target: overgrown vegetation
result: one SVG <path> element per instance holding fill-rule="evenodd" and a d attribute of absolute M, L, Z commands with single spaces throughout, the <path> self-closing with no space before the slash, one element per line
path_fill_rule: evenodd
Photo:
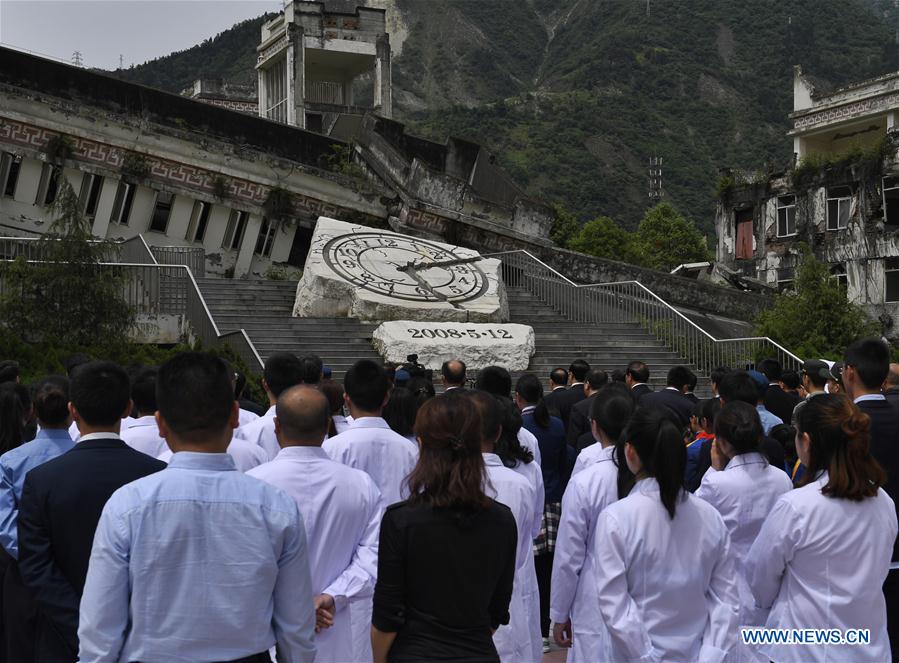
<path fill-rule="evenodd" d="M 823 176 L 828 175 L 833 181 L 846 180 L 855 180 L 865 183 L 878 182 L 884 173 L 884 161 L 895 154 L 896 146 L 893 136 L 888 133 L 875 143 L 867 145 L 854 144 L 846 150 L 835 154 L 825 155 L 814 153 L 809 154 L 802 159 L 791 172 L 791 182 L 794 189 L 801 192 L 807 191 L 817 184 Z"/>
<path fill-rule="evenodd" d="M 264 202 L 263 207 L 266 217 L 272 220 L 276 220 L 280 221 L 289 219 L 293 213 L 293 208 L 292 197 L 289 191 L 281 187 L 276 186 L 270 189 Z"/>
<path fill-rule="evenodd" d="M 72 156 L 74 149 L 74 142 L 70 137 L 64 134 L 59 134 L 50 137 L 44 147 L 44 151 L 49 161 L 60 164 Z"/>
<path fill-rule="evenodd" d="M 759 336 L 767 336 L 803 358 L 827 358 L 835 360 L 841 359 L 846 346 L 859 337 L 881 334 L 881 327 L 879 323 L 870 319 L 862 309 L 848 300 L 846 290 L 830 273 L 826 264 L 816 259 L 806 245 L 803 249 L 802 261 L 798 269 L 793 289 L 776 295 L 773 306 L 763 312 L 758 318 L 756 332 Z"/>
<path fill-rule="evenodd" d="M 123 174 L 127 177 L 135 179 L 141 179 L 150 174 L 150 166 L 146 158 L 141 154 L 133 152 L 128 152 L 124 155 L 121 169 Z"/>
<path fill-rule="evenodd" d="M 352 178 L 361 179 L 365 179 L 365 170 L 353 159 L 354 151 L 352 145 L 344 145 L 337 143 L 331 145 L 333 153 L 327 157 L 327 168 L 333 172 Z"/>

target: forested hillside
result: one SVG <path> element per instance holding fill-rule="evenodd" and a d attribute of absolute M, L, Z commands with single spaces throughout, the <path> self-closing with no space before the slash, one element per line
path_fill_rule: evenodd
<path fill-rule="evenodd" d="M 395 114 L 423 134 L 441 141 L 453 133 L 483 142 L 496 152 L 501 163 L 534 195 L 565 205 L 583 221 L 605 214 L 627 228 L 634 228 L 648 206 L 648 158 L 662 156 L 665 196 L 707 231 L 711 230 L 717 169 L 725 165 L 757 170 L 784 166 L 792 149 L 785 133 L 792 104 L 792 64 L 798 64 L 818 78 L 838 85 L 899 68 L 896 45 L 899 13 L 892 0 L 563 0 L 371 0 L 368 4 L 386 7 L 393 30 Z M 254 78 L 252 67 L 261 19 L 244 23 L 192 49 L 121 72 L 126 78 L 178 92 L 199 76 L 217 76 L 245 82 Z"/>

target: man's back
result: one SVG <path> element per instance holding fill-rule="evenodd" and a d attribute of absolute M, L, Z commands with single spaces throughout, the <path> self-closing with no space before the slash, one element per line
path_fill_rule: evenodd
<path fill-rule="evenodd" d="M 164 463 L 132 449 L 116 437 L 99 437 L 89 436 L 66 453 L 31 470 L 26 477 L 20 507 L 18 532 L 20 570 L 26 585 L 31 588 L 43 613 L 70 647 L 74 645 L 78 622 L 77 603 L 83 590 L 95 530 L 103 508 L 110 496 L 123 485 L 159 471 L 165 467 Z"/>
<path fill-rule="evenodd" d="M 157 424 L 153 415 L 141 417 L 133 421 L 127 429 L 121 431 L 120 436 L 130 447 L 151 457 L 156 458 L 168 448 L 164 439 L 160 436 Z"/>
<path fill-rule="evenodd" d="M 315 653 L 310 640 L 314 622 L 305 535 L 295 503 L 281 491 L 237 471 L 231 458 L 224 453 L 177 453 L 166 470 L 123 487 L 110 498 L 97 529 L 81 610 L 79 631 L 82 661 L 233 660 L 268 650 L 277 641 L 286 660 L 311 661 Z"/>
<path fill-rule="evenodd" d="M 566 429 L 566 440 L 569 445 L 577 448 L 577 442 L 581 435 L 590 432 L 590 412 L 595 396 L 595 394 L 576 402 L 571 409 L 569 418 Z"/>
<path fill-rule="evenodd" d="M 681 392 L 674 388 L 666 388 L 659 391 L 646 393 L 640 400 L 640 406 L 663 410 L 671 414 L 681 427 L 685 427 L 689 424 L 693 409 L 693 405 Z"/>
<path fill-rule="evenodd" d="M 764 401 L 764 405 L 766 409 L 784 422 L 788 422 L 791 420 L 793 411 L 801 399 L 797 394 L 785 392 L 778 384 L 771 384 L 765 392 Z"/>
<path fill-rule="evenodd" d="M 267 458 L 271 460 L 277 455 L 280 449 L 274 430 L 274 421 L 275 407 L 271 406 L 266 413 L 249 423 L 236 429 L 234 433 L 234 437 L 246 440 L 254 443 L 260 446 L 266 453 Z"/>
<path fill-rule="evenodd" d="M 560 391 L 556 402 L 558 409 L 559 417 L 567 428 L 572 409 L 575 405 L 586 398 L 583 384 L 572 384 L 565 392 Z"/>
<path fill-rule="evenodd" d="M 897 443 L 899 427 L 899 411 L 884 399 L 858 401 L 857 405 L 871 419 L 870 432 L 870 452 L 887 473 L 887 481 L 883 488 L 896 504 L 899 513 L 899 447 Z M 893 560 L 899 559 L 899 538 L 894 547 Z"/>
<path fill-rule="evenodd" d="M 355 420 L 345 432 L 326 440 L 322 446 L 331 459 L 367 473 L 374 481 L 383 496 L 384 504 L 388 505 L 402 500 L 402 486 L 405 479 L 415 466 L 418 457 L 417 450 L 410 441 L 391 430 L 381 417 L 363 417 Z"/>

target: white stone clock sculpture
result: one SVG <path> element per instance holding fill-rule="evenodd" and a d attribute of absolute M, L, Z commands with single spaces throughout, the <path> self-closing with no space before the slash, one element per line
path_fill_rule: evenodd
<path fill-rule="evenodd" d="M 508 323 L 508 304 L 499 260 L 483 257 L 470 249 L 320 217 L 315 228 L 311 246 L 297 291 L 294 315 L 301 317 L 350 317 L 381 323 L 373 333 L 372 344 L 385 360 L 403 363 L 408 354 L 418 354 L 420 363 L 436 370 L 446 359 L 461 358 L 474 370 L 496 363 L 512 370 L 525 370 L 535 350 L 534 332 L 530 326 Z"/>

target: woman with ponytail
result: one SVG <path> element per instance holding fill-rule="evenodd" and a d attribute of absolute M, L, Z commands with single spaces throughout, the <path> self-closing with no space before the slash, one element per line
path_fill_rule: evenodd
<path fill-rule="evenodd" d="M 614 457 L 615 445 L 634 412 L 634 399 L 627 386 L 619 383 L 604 385 L 592 399 L 590 411 L 592 434 L 598 443 L 587 447 L 579 453 L 575 470 L 563 497 L 561 518 L 552 570 L 550 616 L 555 625 L 554 638 L 560 646 L 571 647 L 566 663 L 589 663 L 595 660 L 597 652 L 603 651 L 608 638 L 598 607 L 592 570 L 595 563 L 593 545 L 596 521 L 602 511 L 618 499 L 617 477 L 618 472 Z"/>
<path fill-rule="evenodd" d="M 535 542 L 535 563 L 539 588 L 541 632 L 544 639 L 544 652 L 549 651 L 549 636 L 550 620 L 549 616 L 550 586 L 557 531 L 561 516 L 561 501 L 568 473 L 568 446 L 566 442 L 564 423 L 557 417 L 551 416 L 543 397 L 542 385 L 534 374 L 525 373 L 518 380 L 515 387 L 515 401 L 522 413 L 523 427 L 535 435 L 540 450 L 545 499 L 541 531 Z"/>
<path fill-rule="evenodd" d="M 516 560 L 517 528 L 510 509 L 485 495 L 486 471 L 481 449 L 482 435 L 479 414 L 471 399 L 459 397 L 431 398 L 419 408 L 414 428 L 420 448 L 419 461 L 407 480 L 409 499 L 388 507 L 382 520 L 379 545 L 378 574 L 373 600 L 372 635 L 374 663 L 443 660 L 482 662 L 499 662 L 492 635 L 499 625 L 508 623 Z"/>
<path fill-rule="evenodd" d="M 622 436 L 625 462 L 636 480 L 628 496 L 606 507 L 599 516 L 592 544 L 594 593 L 609 636 L 603 651 L 592 652 L 592 661 L 689 661 L 722 660 L 736 644 L 738 633 L 739 600 L 729 536 L 721 515 L 711 506 L 683 489 L 686 454 L 681 431 L 662 411 L 638 407 Z"/>
<path fill-rule="evenodd" d="M 797 416 L 796 452 L 806 469 L 802 486 L 780 497 L 769 514 L 746 558 L 746 577 L 758 607 L 770 611 L 765 625 L 770 628 L 870 629 L 870 641 L 863 646 L 843 646 L 836 644 L 769 644 L 758 647 L 761 654 L 771 661 L 888 661 L 891 655 L 882 585 L 887 576 L 894 543 L 899 529 L 893 502 L 881 487 L 887 475 L 869 453 L 869 417 L 843 395 L 822 395 L 808 401 Z"/>

